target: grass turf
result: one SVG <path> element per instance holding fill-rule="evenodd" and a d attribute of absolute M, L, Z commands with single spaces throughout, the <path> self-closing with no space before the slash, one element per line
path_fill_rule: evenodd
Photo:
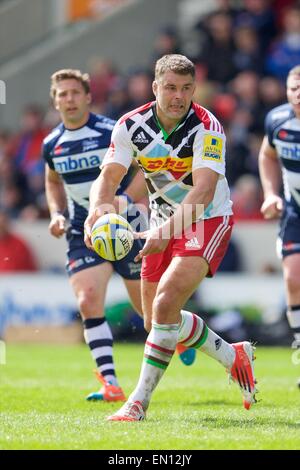
<path fill-rule="evenodd" d="M 7 364 L 0 366 L 0 449 L 98 449 L 117 450 L 132 449 L 173 450 L 198 449 L 300 449 L 300 393 L 295 384 L 300 369 L 291 363 L 292 350 L 279 348 L 258 348 L 256 366 L 260 402 L 247 411 L 243 409 L 241 395 L 237 386 L 229 384 L 222 366 L 201 353 L 197 353 L 197 361 L 193 366 L 185 367 L 176 356 L 152 398 L 146 421 L 137 423 L 105 423 L 105 417 L 118 409 L 121 404 L 91 403 L 84 401 L 84 396 L 98 387 L 92 374 L 93 364 L 86 346 L 49 346 L 7 345 Z M 119 379 L 126 393 L 130 393 L 137 382 L 144 346 L 133 344 L 115 344 L 115 358 Z"/>

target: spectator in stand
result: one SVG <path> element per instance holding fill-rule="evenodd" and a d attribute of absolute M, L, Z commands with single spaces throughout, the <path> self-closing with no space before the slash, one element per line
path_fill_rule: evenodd
<path fill-rule="evenodd" d="M 154 43 L 154 50 L 152 59 L 153 67 L 158 59 L 164 55 L 171 54 L 181 54 L 181 50 L 180 43 L 177 31 L 173 26 L 166 26 L 159 30 Z"/>
<path fill-rule="evenodd" d="M 127 86 L 128 95 L 129 101 L 129 109 L 137 108 L 145 103 L 149 102 L 153 100 L 152 83 L 153 79 L 148 71 L 143 69 L 138 69 L 132 71 L 128 79 Z"/>
<path fill-rule="evenodd" d="M 281 81 L 274 77 L 266 76 L 260 79 L 259 85 L 259 89 L 260 109 L 256 116 L 257 127 L 261 133 L 264 128 L 264 123 L 265 117 L 270 110 L 284 103 L 286 99 L 285 94 L 285 90 L 283 85 Z"/>
<path fill-rule="evenodd" d="M 278 78 L 283 82 L 285 81 L 290 69 L 299 64 L 300 50 L 300 6 L 294 6 L 287 9 L 283 17 L 283 26 L 284 30 L 281 37 L 273 45 L 266 59 L 266 69 L 268 73 Z"/>
<path fill-rule="evenodd" d="M 271 4 L 271 0 L 244 0 L 243 3 L 244 7 L 242 11 L 235 16 L 234 28 L 241 26 L 247 26 L 256 32 L 258 36 L 260 49 L 261 53 L 264 54 L 277 32 L 275 12 Z"/>
<path fill-rule="evenodd" d="M 218 87 L 215 83 L 211 82 L 207 79 L 207 69 L 204 64 L 197 63 L 195 66 L 195 91 L 193 97 L 193 101 L 208 109 L 212 109 L 214 100 L 219 91 Z"/>
<path fill-rule="evenodd" d="M 240 177 L 237 181 L 232 196 L 234 215 L 236 220 L 252 221 L 256 221 L 263 220 L 263 217 L 260 211 L 260 209 L 263 199 L 262 190 L 258 178 L 252 175 L 247 174 Z"/>
<path fill-rule="evenodd" d="M 9 157 L 13 157 L 13 138 L 10 132 L 4 130 L 0 130 L 0 156 L 5 155 Z"/>
<path fill-rule="evenodd" d="M 226 146 L 228 157 L 226 164 L 226 177 L 228 181 L 231 191 L 233 191 L 235 184 L 239 177 L 246 173 L 246 163 L 249 151 L 247 146 L 247 142 L 237 142 L 233 139 L 228 130 L 227 131 L 227 139 Z"/>
<path fill-rule="evenodd" d="M 103 109 L 102 113 L 112 119 L 117 120 L 125 113 L 130 110 L 128 93 L 126 83 L 124 79 L 119 78 L 114 85 L 111 90 L 106 103 Z"/>
<path fill-rule="evenodd" d="M 232 35 L 232 18 L 227 14 L 217 12 L 209 16 L 204 29 L 206 36 L 202 42 L 201 50 L 197 61 L 206 65 L 208 74 L 208 79 L 212 81 L 221 82 L 223 85 L 235 77 L 236 69 L 233 61 L 234 49 L 234 45 Z"/>
<path fill-rule="evenodd" d="M 118 77 L 111 62 L 109 60 L 105 60 L 97 57 L 90 60 L 89 66 L 91 90 L 92 95 L 93 99 L 93 105 L 96 105 L 101 112 L 106 102 L 111 91 Z"/>
<path fill-rule="evenodd" d="M 0 272 L 34 271 L 37 271 L 37 265 L 31 250 L 25 241 L 19 236 L 13 233 L 10 226 L 10 221 L 5 211 L 0 208 Z"/>
<path fill-rule="evenodd" d="M 246 26 L 240 26 L 233 31 L 233 35 L 235 46 L 235 51 L 233 57 L 233 61 L 237 71 L 239 72 L 247 70 L 251 70 L 255 72 L 260 75 L 262 74 L 264 65 L 263 56 L 260 48 L 258 36 L 255 30 L 250 27 Z"/>
<path fill-rule="evenodd" d="M 230 18 L 231 24 L 233 25 L 235 21 L 236 16 L 241 10 L 235 6 L 231 0 L 214 0 L 214 2 L 203 2 L 203 4 L 206 3 L 206 6 L 211 5 L 210 11 L 201 15 L 194 28 L 194 31 L 188 32 L 187 34 L 191 35 L 192 45 L 188 43 L 188 47 L 198 52 L 194 55 L 196 62 L 201 50 L 203 50 L 206 44 L 209 36 L 208 25 L 211 18 L 218 14 L 223 14 Z M 197 36 L 198 40 L 193 39 Z"/>
<path fill-rule="evenodd" d="M 295 0 L 273 0 L 272 7 L 273 10 L 275 15 L 276 23 L 278 31 L 281 31 L 283 28 L 283 19 L 285 11 L 288 8 L 294 6 L 295 2 Z"/>
<path fill-rule="evenodd" d="M 255 72 L 249 71 L 245 71 L 238 74 L 234 80 L 230 84 L 229 90 L 234 94 L 237 101 L 237 106 L 230 125 L 229 130 L 232 137 L 236 143 L 246 142 L 249 132 L 256 128 L 256 116 L 260 108 L 260 104 L 258 94 L 259 77 Z"/>
<path fill-rule="evenodd" d="M 215 2 L 214 2 L 217 6 L 213 13 L 212 14 L 215 12 L 220 12 L 229 15 L 232 20 L 235 20 L 236 16 L 240 13 L 240 9 L 233 3 L 239 3 L 237 2 L 232 2 L 232 0 L 215 0 Z"/>
<path fill-rule="evenodd" d="M 240 177 L 244 175 L 253 175 L 254 177 L 258 177 L 258 151 L 261 141 L 262 134 L 258 133 L 247 133 L 246 141 L 236 141 L 229 132 L 226 146 L 228 155 L 229 157 L 227 161 L 226 172 L 226 176 L 230 186 L 233 190 Z"/>
<path fill-rule="evenodd" d="M 30 202 L 29 197 L 30 195 L 28 190 L 27 181 L 24 175 L 21 174 L 14 166 L 12 158 L 0 151 L 0 206 L 5 209 L 8 215 L 14 218 L 19 216 L 23 208 Z"/>
<path fill-rule="evenodd" d="M 223 126 L 227 127 L 233 118 L 237 107 L 237 101 L 235 97 L 231 94 L 227 93 L 220 93 L 215 95 L 214 99 L 212 102 L 212 108 L 216 116 L 222 123 Z"/>
<path fill-rule="evenodd" d="M 44 174 L 44 169 L 41 164 L 41 146 L 43 140 L 47 134 L 47 130 L 43 126 L 43 114 L 41 108 L 35 105 L 28 105 L 22 113 L 21 122 L 21 134 L 17 138 L 14 156 L 15 164 L 18 170 L 26 176 L 28 181 L 34 168 L 40 168 L 40 173 Z"/>
<path fill-rule="evenodd" d="M 253 132 L 249 133 L 247 145 L 248 147 L 248 152 L 245 164 L 245 173 L 252 175 L 258 179 L 259 179 L 258 156 L 263 135 L 262 131 L 260 132 Z"/>

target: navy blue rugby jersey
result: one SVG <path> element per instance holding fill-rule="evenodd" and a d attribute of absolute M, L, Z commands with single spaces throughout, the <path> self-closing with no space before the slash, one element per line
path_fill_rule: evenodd
<path fill-rule="evenodd" d="M 266 133 L 268 137 L 269 144 L 276 149 L 277 154 L 282 166 L 284 190 L 284 195 L 287 208 L 300 215 L 300 119 L 296 118 L 293 108 L 290 104 L 285 104 L 275 108 L 268 113 L 265 123 Z"/>
<path fill-rule="evenodd" d="M 110 144 L 112 130 L 114 126 L 115 121 L 100 115 L 90 113 L 88 121 L 83 127 L 73 130 L 69 130 L 61 123 L 43 140 L 43 156 L 50 168 L 58 173 L 62 178 L 67 197 L 69 217 L 72 228 L 81 233 L 83 232 L 83 225 L 88 213 L 89 201 L 89 193 L 92 183 L 98 176 L 100 172 L 100 166 L 103 160 L 105 154 Z M 124 178 L 118 190 L 117 194 L 124 192 L 129 183 L 131 176 L 130 171 Z"/>

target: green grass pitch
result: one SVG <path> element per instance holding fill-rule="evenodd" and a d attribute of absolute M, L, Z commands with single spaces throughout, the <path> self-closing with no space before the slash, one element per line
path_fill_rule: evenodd
<path fill-rule="evenodd" d="M 233 384 L 229 386 L 227 377 L 222 367 L 202 353 L 198 353 L 196 364 L 187 368 L 175 357 L 153 396 L 146 421 L 137 423 L 105 423 L 105 417 L 119 408 L 120 404 L 96 403 L 85 402 L 84 396 L 91 391 L 96 390 L 98 386 L 92 373 L 93 364 L 86 346 L 19 346 L 7 345 L 7 364 L 0 367 L 0 449 L 104 449 L 108 450 L 141 449 L 163 450 L 208 449 L 300 449 L 300 392 L 295 385 L 300 370 L 291 362 L 292 350 L 280 348 L 258 348 L 256 366 L 260 401 L 249 411 L 244 410 L 239 389 Z M 126 393 L 130 393 L 137 382 L 143 351 L 142 344 L 115 344 L 115 358 L 119 379 Z"/>

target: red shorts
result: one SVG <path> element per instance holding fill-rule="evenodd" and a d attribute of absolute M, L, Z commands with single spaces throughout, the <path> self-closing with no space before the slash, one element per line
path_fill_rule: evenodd
<path fill-rule="evenodd" d="M 153 254 L 143 257 L 142 264 L 141 278 L 151 282 L 158 282 L 168 267 L 173 257 L 177 257 L 197 256 L 202 257 L 208 262 L 209 268 L 207 277 L 212 277 L 217 270 L 226 252 L 232 231 L 233 221 L 233 216 L 222 216 L 205 220 L 195 223 L 183 234 L 178 238 L 171 238 L 167 247 L 162 253 Z"/>

